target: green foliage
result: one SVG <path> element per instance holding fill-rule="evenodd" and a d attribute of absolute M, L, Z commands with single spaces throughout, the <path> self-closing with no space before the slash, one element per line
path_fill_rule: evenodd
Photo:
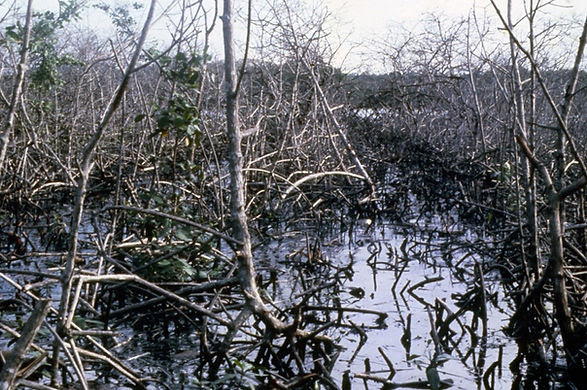
<path fill-rule="evenodd" d="M 149 52 L 149 57 L 156 59 L 164 77 L 176 86 L 177 90 L 165 106 L 159 107 L 155 112 L 154 118 L 157 124 L 157 132 L 152 136 L 159 135 L 166 137 L 171 134 L 179 138 L 184 138 L 187 145 L 194 144 L 199 145 L 201 135 L 199 109 L 190 96 L 197 92 L 201 77 L 200 68 L 204 57 L 196 53 L 187 53 L 179 52 L 173 57 L 161 53 L 152 48 Z M 145 116 L 141 114 L 135 117 L 135 122 L 141 121 Z"/>
<path fill-rule="evenodd" d="M 197 107 L 181 97 L 177 97 L 168 101 L 167 107 L 160 109 L 156 112 L 157 132 L 163 136 L 167 136 L 171 133 L 179 137 L 187 137 L 194 142 L 198 143 L 200 138 L 201 131 L 199 127 L 199 115 Z"/>
<path fill-rule="evenodd" d="M 195 268 L 190 265 L 183 259 L 177 256 L 174 256 L 156 263 L 150 266 L 142 272 L 143 276 L 154 281 L 189 281 L 194 280 L 198 273 Z M 135 260 L 141 260 L 140 257 L 136 257 Z M 144 259 L 148 262 L 149 258 Z M 139 265 L 143 262 L 136 264 Z"/>
<path fill-rule="evenodd" d="M 200 81 L 200 66 L 202 62 L 202 56 L 198 54 L 190 54 L 189 56 L 184 53 L 180 52 L 174 57 L 173 66 L 168 67 L 167 74 L 169 78 L 189 88 L 198 88 Z"/>
<path fill-rule="evenodd" d="M 193 163 L 185 159 L 180 159 L 180 161 L 175 161 L 173 155 L 166 155 L 162 156 L 154 155 L 151 158 L 151 163 L 159 166 L 159 174 L 169 178 L 173 177 L 177 179 L 181 178 L 185 185 L 191 189 L 197 191 L 197 188 L 202 181 L 205 175 L 201 165 L 197 163 Z M 180 201 L 176 199 L 168 199 L 168 201 Z M 196 142 L 199 138 L 199 133 L 196 137 Z M 165 136 L 168 134 L 162 134 Z"/>
<path fill-rule="evenodd" d="M 83 3 L 79 0 L 59 0 L 60 10 L 59 14 L 49 11 L 33 14 L 29 46 L 30 54 L 29 66 L 31 70 L 31 81 L 34 86 L 42 90 L 47 90 L 54 86 L 63 84 L 59 68 L 64 65 L 71 65 L 78 66 L 84 64 L 69 54 L 58 53 L 57 47 L 59 31 L 63 29 L 68 22 L 79 20 Z M 0 44 L 21 44 L 24 38 L 25 26 L 18 20 L 16 24 L 8 26 L 5 33 L 6 39 Z"/>
<path fill-rule="evenodd" d="M 193 227 L 162 216 L 138 213 L 129 213 L 128 230 L 133 232 L 144 244 L 130 250 L 129 254 L 137 273 L 148 280 L 159 282 L 164 281 L 197 281 L 206 280 L 210 277 L 215 277 L 224 273 L 226 264 L 214 261 L 214 257 L 211 253 L 213 240 L 208 234 L 204 233 Z M 188 197 L 182 192 L 152 190 L 140 195 L 140 199 L 151 209 L 193 220 L 194 210 Z"/>
<path fill-rule="evenodd" d="M 19 21 L 14 25 L 8 26 L 5 33 L 6 39 L 1 42 L 4 44 L 9 41 L 11 41 L 20 44 L 22 43 L 24 32 L 24 28 Z"/>
<path fill-rule="evenodd" d="M 155 236 L 147 245 L 131 251 L 133 263 L 139 274 L 146 279 L 157 282 L 162 281 L 193 281 L 206 278 L 207 274 L 206 269 L 208 260 L 202 257 L 202 246 L 198 244 L 198 234 L 177 226 L 166 219 L 152 217 L 136 218 L 137 225 L 145 229 L 150 229 L 150 235 L 156 236 L 163 235 L 167 242 L 160 240 Z M 178 239 L 183 243 L 177 243 Z"/>
<path fill-rule="evenodd" d="M 190 89 L 195 89 L 199 87 L 201 75 L 200 70 L 202 64 L 206 58 L 202 55 L 198 53 L 192 52 L 189 53 L 179 52 L 173 57 L 161 53 L 156 49 L 154 48 L 149 50 L 149 54 L 152 58 L 156 58 L 164 76 L 169 80 L 177 83 L 181 86 Z"/>
<path fill-rule="evenodd" d="M 116 29 L 120 34 L 128 36 L 133 36 L 137 23 L 130 13 L 132 13 L 131 9 L 135 10 L 139 10 L 143 8 L 143 4 L 136 2 L 129 4 L 118 5 L 114 7 L 112 7 L 104 2 L 94 5 L 94 7 L 103 11 L 109 16 Z"/>

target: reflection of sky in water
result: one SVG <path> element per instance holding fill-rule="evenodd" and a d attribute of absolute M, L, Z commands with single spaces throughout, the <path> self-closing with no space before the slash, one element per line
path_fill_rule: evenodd
<path fill-rule="evenodd" d="M 428 283 L 412 292 L 422 300 L 433 305 L 436 299 L 443 300 L 454 314 L 459 308 L 451 297 L 452 293 L 466 293 L 468 286 L 452 277 L 450 268 L 443 267 L 442 257 L 438 251 L 438 263 L 436 269 L 412 256 L 396 287 L 396 299 L 390 291 L 395 281 L 395 271 L 383 263 L 375 273 L 365 260 L 371 256 L 367 243 L 351 251 L 354 261 L 352 281 L 347 281 L 344 286 L 346 291 L 354 287 L 362 287 L 365 296 L 360 300 L 349 294 L 344 294 L 344 300 L 352 307 L 379 311 L 387 314 L 386 329 L 365 329 L 369 338 L 357 353 L 360 337 L 352 328 L 338 329 L 341 334 L 340 344 L 347 349 L 341 353 L 333 374 L 334 380 L 341 381 L 343 371 L 349 370 L 353 374 L 365 372 L 364 360 L 368 357 L 373 374 L 385 378 L 389 375 L 388 368 L 378 349 L 380 347 L 392 362 L 397 372 L 392 381 L 396 383 L 426 380 L 426 370 L 436 350 L 430 334 L 431 327 L 428 313 L 424 305 L 407 292 L 410 287 L 427 278 L 443 277 L 441 281 Z M 453 338 L 459 344 L 452 351 L 447 362 L 438 368 L 442 380 L 452 379 L 456 388 L 469 389 L 476 387 L 474 366 L 479 357 L 480 345 L 464 360 L 471 346 L 471 337 L 468 332 L 464 332 L 455 320 L 449 327 L 457 333 Z M 496 388 L 512 384 L 512 376 L 508 366 L 517 354 L 516 344 L 506 337 L 501 330 L 507 323 L 507 318 L 488 302 L 488 338 L 485 362 L 481 370 L 481 376 L 489 366 L 498 359 L 499 347 L 503 346 L 502 378 L 495 377 Z M 393 234 L 389 228 L 380 241 L 387 244 L 376 258 L 378 262 L 396 262 L 393 258 L 389 260 L 387 253 L 389 247 L 395 248 L 401 258 L 400 247 L 404 237 Z M 346 323 L 352 322 L 358 325 L 375 326 L 376 316 L 365 314 L 347 312 L 343 315 Z M 409 312 L 411 315 L 411 342 L 410 351 L 411 359 L 407 360 L 406 351 L 401 341 Z M 464 325 L 471 326 L 472 313 L 468 312 L 459 318 Z M 349 260 L 342 256 L 346 253 L 343 249 L 336 257 L 342 263 Z M 461 251 L 451 253 L 456 261 L 466 254 Z M 490 287 L 486 275 L 486 286 L 492 294 L 495 283 Z M 470 263 L 466 265 L 473 273 L 473 260 L 470 256 Z M 478 336 L 482 334 L 482 325 L 479 321 Z M 370 237 L 357 237 L 366 241 Z M 356 385 L 362 380 L 355 378 Z M 431 313 L 435 317 L 434 308 Z M 400 295 L 407 283 L 409 284 Z"/>

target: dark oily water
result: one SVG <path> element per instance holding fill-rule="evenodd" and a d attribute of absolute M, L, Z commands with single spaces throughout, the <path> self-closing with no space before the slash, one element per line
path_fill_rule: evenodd
<path fill-rule="evenodd" d="M 516 343 L 504 335 L 501 329 L 507 325 L 507 315 L 503 311 L 507 306 L 499 290 L 500 285 L 490 273 L 484 277 L 487 330 L 484 338 L 482 315 L 483 303 L 479 276 L 475 272 L 475 263 L 482 263 L 485 259 L 474 250 L 480 238 L 460 228 L 438 231 L 436 223 L 422 232 L 414 226 L 381 225 L 369 228 L 369 232 L 350 236 L 351 245 L 344 248 L 332 248 L 330 255 L 332 262 L 352 264 L 349 277 L 342 285 L 341 306 L 359 309 L 364 312 L 344 312 L 341 325 L 333 335 L 345 349 L 341 354 L 332 375 L 343 388 L 349 379 L 353 387 L 363 386 L 364 379 L 370 388 L 380 388 L 375 380 L 386 380 L 397 385 L 423 385 L 426 389 L 426 382 L 435 382 L 459 389 L 484 388 L 484 383 L 492 388 L 510 388 L 514 378 L 507 365 L 518 355 Z M 383 321 L 376 313 L 381 313 L 387 316 Z"/>
<path fill-rule="evenodd" d="M 506 324 L 509 309 L 497 279 L 486 267 L 484 276 L 485 298 L 481 294 L 481 283 L 475 264 L 491 263 L 482 253 L 489 240 L 475 235 L 459 224 L 447 223 L 438 216 L 427 220 L 415 219 L 404 225 L 361 221 L 349 226 L 334 227 L 324 238 L 303 231 L 292 231 L 260 245 L 254 255 L 259 262 L 260 285 L 267 300 L 282 308 L 293 307 L 305 297 L 310 297 L 302 304 L 304 325 L 310 330 L 330 323 L 324 332 L 343 347 L 331 368 L 332 380 L 343 389 L 350 383 L 353 388 L 381 388 L 383 380 L 398 386 L 425 387 L 430 383 L 450 385 L 456 389 L 489 388 L 510 388 L 514 379 L 507 365 L 518 355 L 516 343 L 505 337 L 501 330 Z M 125 362 L 138 371 L 157 380 L 150 388 L 220 388 L 236 374 L 244 387 L 260 385 L 267 373 L 264 368 L 255 366 L 249 359 L 233 361 L 235 370 L 221 374 L 217 380 L 197 380 L 196 377 L 207 377 L 206 373 L 198 373 L 201 357 L 198 323 L 179 328 L 157 314 L 157 319 L 124 323 L 117 323 L 118 345 L 113 348 Z M 129 382 L 117 380 L 118 375 L 110 370 L 102 371 L 86 367 L 88 379 L 121 388 Z M 46 294 L 59 299 L 59 288 L 51 283 Z M 483 301 L 487 312 L 487 334 L 484 338 L 482 314 Z M 2 295 L 10 295 L 11 288 L 2 282 Z M 312 370 L 312 356 L 305 356 L 308 370 Z M 3 321 L 16 319 L 3 315 Z M 44 266 L 56 266 L 50 262 Z"/>
<path fill-rule="evenodd" d="M 510 388 L 514 379 L 508 365 L 517 355 L 517 344 L 501 332 L 507 324 L 509 306 L 501 293 L 497 275 L 486 274 L 484 284 L 486 292 L 487 334 L 483 335 L 479 279 L 475 272 L 475 262 L 482 263 L 485 259 L 478 251 L 481 238 L 459 226 L 439 231 L 439 221 L 429 221 L 430 225 L 421 222 L 408 225 L 381 223 L 369 226 L 357 224 L 337 239 L 324 240 L 297 230 L 258 248 L 256 255 L 260 262 L 259 273 L 264 276 L 260 283 L 266 298 L 278 307 L 288 307 L 300 302 L 300 295 L 312 289 L 317 291 L 305 304 L 303 321 L 316 323 L 316 327 L 330 323 L 326 331 L 342 348 L 332 370 L 332 379 L 341 388 L 382 388 L 384 379 L 400 388 L 427 388 L 429 381 L 455 389 Z M 201 359 L 197 331 L 171 329 L 167 334 L 158 334 L 157 327 L 150 327 L 149 331 L 127 332 L 129 352 L 127 359 L 135 363 L 171 388 L 207 388 L 212 385 L 222 389 L 222 383 L 240 372 L 242 388 L 263 383 L 264 369 L 246 361 L 234 360 L 238 372 L 224 373 L 218 380 L 199 382 L 193 378 Z M 312 367 L 311 357 L 306 357 L 308 370 Z M 432 323 L 436 333 L 432 337 Z M 475 311 L 480 318 L 474 320 Z"/>

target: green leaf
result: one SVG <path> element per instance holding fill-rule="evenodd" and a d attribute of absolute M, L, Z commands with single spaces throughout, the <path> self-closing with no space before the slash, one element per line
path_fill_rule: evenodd
<path fill-rule="evenodd" d="M 168 113 L 163 113 L 157 120 L 157 124 L 160 131 L 162 131 L 168 128 L 171 122 Z"/>
<path fill-rule="evenodd" d="M 163 197 L 157 194 L 153 194 L 151 199 L 152 199 L 155 204 L 159 206 L 160 205 L 165 205 L 166 203 L 166 202 L 163 198 Z"/>
<path fill-rule="evenodd" d="M 182 272 L 187 276 L 192 277 L 197 274 L 197 272 L 195 268 L 194 268 L 190 265 L 184 260 L 182 259 L 180 262 Z"/>
<path fill-rule="evenodd" d="M 186 119 L 180 116 L 175 116 L 173 119 L 173 124 L 176 128 L 180 128 L 185 126 L 187 121 Z"/>
<path fill-rule="evenodd" d="M 184 241 L 191 241 L 191 232 L 185 229 L 178 229 L 175 231 L 175 235 L 177 239 Z"/>
<path fill-rule="evenodd" d="M 15 26 L 11 26 L 7 28 L 6 35 L 8 38 L 19 43 L 21 36 L 18 32 L 14 31 Z"/>
<path fill-rule="evenodd" d="M 176 56 L 176 61 L 179 62 L 183 62 L 187 61 L 187 57 L 184 52 L 179 52 Z"/>

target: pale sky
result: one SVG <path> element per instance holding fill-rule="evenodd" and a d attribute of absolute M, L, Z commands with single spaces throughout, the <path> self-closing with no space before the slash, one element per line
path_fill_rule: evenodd
<path fill-rule="evenodd" d="M 471 9 L 475 8 L 481 12 L 484 8 L 493 13 L 489 0 L 352 0 L 324 0 L 329 8 L 348 23 L 345 27 L 351 27 L 357 31 L 366 31 L 384 28 L 391 23 L 413 23 L 419 20 L 423 14 L 430 13 L 452 17 L 462 17 L 467 15 Z M 587 11 L 587 0 L 558 0 L 554 2 L 561 7 L 548 7 L 549 12 L 572 15 L 585 15 Z M 529 3 L 529 0 L 513 0 L 514 12 L 521 12 L 524 2 Z M 496 0 L 497 4 L 502 10 L 506 9 L 507 0 Z M 535 3 L 541 0 L 534 0 Z"/>
<path fill-rule="evenodd" d="M 453 20 L 467 18 L 473 7 L 479 16 L 488 15 L 495 18 L 495 13 L 488 0 L 300 0 L 306 3 L 325 4 L 333 16 L 326 28 L 333 31 L 333 36 L 345 38 L 340 49 L 340 64 L 333 64 L 341 67 L 344 56 L 345 61 L 356 62 L 362 51 L 355 48 L 365 45 L 377 37 L 383 37 L 395 28 L 401 27 L 411 32 L 419 29 L 419 22 L 423 17 L 431 14 L 445 20 Z M 583 22 L 587 14 L 587 0 L 554 0 L 557 7 L 548 6 L 542 17 L 546 19 L 574 18 Z M 97 15 L 104 15 L 93 11 L 85 15 L 83 22 L 94 25 L 97 30 L 109 23 L 105 20 L 97 20 Z M 57 9 L 58 0 L 34 0 L 35 8 L 39 10 L 50 9 Z M 212 47 L 221 56 L 221 27 L 219 22 Z M 514 14 L 523 15 L 524 4 L 532 0 L 513 0 Z M 122 3 L 141 2 L 145 4 L 144 14 L 149 3 L 149 0 L 101 0 L 107 3 L 116 5 Z M 246 10 L 246 0 L 234 0 L 235 7 Z M 253 0 L 254 8 L 274 0 Z M 495 0 L 505 13 L 507 0 Z M 172 2 L 172 0 L 159 0 L 160 8 Z M 237 34 L 244 35 L 242 27 L 236 27 Z M 25 0 L 15 0 L 24 8 L 26 4 Z M 552 0 L 533 0 L 533 2 L 548 3 Z M 212 4 L 213 0 L 204 0 L 204 4 Z M 158 31 L 164 30 L 164 26 L 159 25 Z M 6 7 L 0 4 L 0 13 Z"/>
<path fill-rule="evenodd" d="M 341 47 L 341 51 L 349 53 L 344 59 L 352 63 L 359 61 L 356 57 L 361 55 L 361 50 L 357 50 L 358 42 L 368 42 L 375 37 L 382 37 L 400 27 L 415 32 L 421 27 L 421 20 L 427 15 L 433 15 L 445 20 L 451 20 L 466 19 L 474 9 L 478 16 L 486 15 L 492 18 L 496 18 L 496 14 L 489 0 L 324 0 L 336 20 L 331 26 L 338 31 L 339 35 L 348 36 L 348 41 Z M 573 18 L 583 22 L 587 14 L 587 0 L 555 0 L 556 6 L 547 6 L 540 17 L 553 20 Z M 513 14 L 522 17 L 524 13 L 524 4 L 529 4 L 531 0 L 513 0 Z M 507 0 L 495 0 L 504 15 L 507 8 Z M 533 0 L 533 4 L 549 2 L 544 0 Z"/>

